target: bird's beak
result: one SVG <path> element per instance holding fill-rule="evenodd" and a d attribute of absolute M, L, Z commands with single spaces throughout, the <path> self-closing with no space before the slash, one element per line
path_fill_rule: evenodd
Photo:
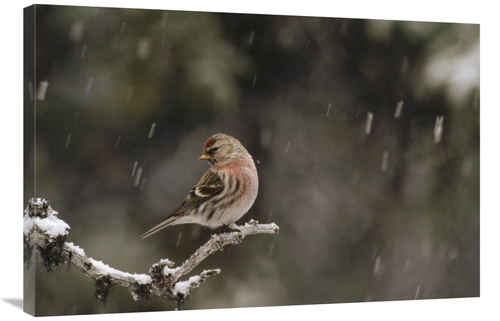
<path fill-rule="evenodd" d="M 201 160 L 209 160 L 211 157 L 209 154 L 205 152 L 206 153 L 204 153 L 198 158 Z"/>

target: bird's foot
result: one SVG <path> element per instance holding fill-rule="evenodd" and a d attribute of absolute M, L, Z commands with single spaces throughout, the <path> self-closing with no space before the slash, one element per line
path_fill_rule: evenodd
<path fill-rule="evenodd" d="M 214 234 L 218 234 L 234 232 L 239 232 L 240 230 L 237 225 L 233 223 L 234 224 L 227 225 L 223 225 L 217 229 L 215 230 Z"/>

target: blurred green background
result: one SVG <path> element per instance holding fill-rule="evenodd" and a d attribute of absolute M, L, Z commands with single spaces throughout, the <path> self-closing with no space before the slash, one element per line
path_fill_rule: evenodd
<path fill-rule="evenodd" d="M 220 308 L 479 296 L 479 25 L 351 19 L 51 6 L 36 6 L 36 93 L 25 88 L 27 99 L 36 100 L 36 197 L 47 198 L 71 228 L 68 240 L 83 248 L 87 255 L 125 272 L 144 273 L 163 257 L 180 264 L 210 237 L 210 231 L 194 225 L 170 227 L 140 243 L 135 238 L 162 220 L 178 206 L 209 165 L 198 160 L 204 142 L 212 133 L 225 132 L 238 138 L 255 158 L 261 185 L 256 203 L 242 221 L 274 222 L 280 226 L 280 235 L 256 235 L 207 259 L 193 273 L 212 268 L 222 268 L 221 275 L 210 278 L 201 288 L 193 290 L 183 309 Z M 47 315 L 166 310 L 175 310 L 175 303 L 164 301 L 134 301 L 128 289 L 114 287 L 105 305 L 95 302 L 93 282 L 74 267 L 63 267 L 49 274 L 36 265 L 36 315 Z M 444 118 L 439 143 L 433 135 L 437 117 Z M 366 128 L 369 115 L 373 115 L 369 133 Z"/>

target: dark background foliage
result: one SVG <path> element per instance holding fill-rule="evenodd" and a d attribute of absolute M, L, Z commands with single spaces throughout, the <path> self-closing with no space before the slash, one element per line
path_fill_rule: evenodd
<path fill-rule="evenodd" d="M 223 272 L 192 293 L 187 309 L 461 297 L 479 296 L 479 25 L 350 19 L 49 6 L 36 6 L 36 83 L 49 82 L 44 100 L 36 100 L 36 197 L 46 197 L 71 227 L 69 240 L 86 250 L 87 255 L 127 272 L 144 273 L 162 257 L 180 264 L 209 238 L 210 231 L 193 225 L 171 227 L 139 243 L 135 238 L 167 216 L 182 200 L 208 167 L 197 159 L 204 141 L 213 133 L 225 132 L 239 138 L 253 156 L 260 174 L 259 199 L 243 220 L 278 223 L 281 234 L 249 237 L 243 243 L 208 258 L 199 268 L 221 268 Z M 93 282 L 76 269 L 64 267 L 53 273 L 36 270 L 37 315 L 164 310 L 174 310 L 175 304 L 158 301 L 134 301 L 127 289 L 115 288 L 104 306 L 95 301 Z M 436 144 L 433 133 L 437 116 L 444 116 L 442 139 Z M 370 134 L 365 133 L 368 112 L 374 114 Z M 395 118 L 397 104 L 403 104 L 400 116 Z"/>

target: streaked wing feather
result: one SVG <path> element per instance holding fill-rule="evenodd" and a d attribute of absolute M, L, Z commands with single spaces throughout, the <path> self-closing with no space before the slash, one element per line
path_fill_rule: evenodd
<path fill-rule="evenodd" d="M 204 202 L 217 195 L 221 193 L 224 188 L 224 184 L 220 176 L 216 173 L 209 169 L 203 176 L 200 180 L 191 190 L 188 194 L 184 201 L 178 209 L 171 214 L 176 215 L 182 213 L 198 206 Z"/>

